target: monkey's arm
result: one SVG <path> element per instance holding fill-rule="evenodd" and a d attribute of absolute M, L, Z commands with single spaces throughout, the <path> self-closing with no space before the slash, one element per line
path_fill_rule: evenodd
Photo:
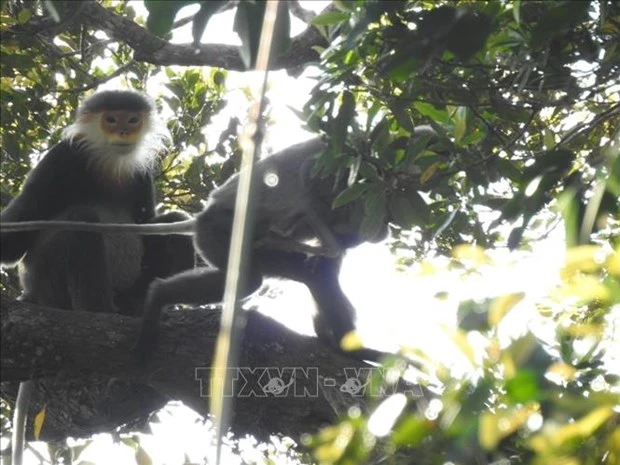
<path fill-rule="evenodd" d="M 319 246 L 309 244 L 292 238 L 290 234 L 283 234 L 277 231 L 270 230 L 265 236 L 255 241 L 254 247 L 273 250 L 279 250 L 287 252 L 301 253 L 313 256 L 323 256 L 333 258 L 343 255 L 345 249 L 338 247 L 327 247 L 321 242 Z"/>
<path fill-rule="evenodd" d="M 345 249 L 333 230 L 331 225 L 319 214 L 319 210 L 315 208 L 312 204 L 301 206 L 301 215 L 287 229 L 283 231 L 272 226 L 269 230 L 267 236 L 260 242 L 266 244 L 270 248 L 280 249 L 285 251 L 298 252 L 334 258 L 343 256 Z M 318 239 L 320 246 L 312 246 L 304 242 L 308 239 Z"/>
<path fill-rule="evenodd" d="M 59 212 L 63 205 L 67 203 L 73 189 L 70 180 L 67 175 L 73 168 L 71 159 L 70 146 L 65 142 L 61 142 L 54 147 L 29 174 L 20 192 L 0 214 L 0 222 L 16 222 L 49 219 Z M 3 232 L 0 237 L 1 244 L 0 251 L 0 263 L 18 261 L 26 252 L 36 238 L 37 232 L 17 232 L 7 233 Z"/>
<path fill-rule="evenodd" d="M 135 184 L 135 195 L 136 200 L 133 206 L 134 211 L 131 213 L 138 223 L 150 223 L 156 215 L 156 202 L 155 187 L 153 178 L 150 172 L 140 174 L 139 182 Z"/>
<path fill-rule="evenodd" d="M 329 257 L 335 257 L 342 256 L 344 252 L 344 248 L 343 248 L 330 227 L 318 214 L 314 208 L 308 205 L 305 210 L 305 215 L 311 227 L 314 231 L 321 244 L 322 248 L 327 252 L 322 254 Z"/>

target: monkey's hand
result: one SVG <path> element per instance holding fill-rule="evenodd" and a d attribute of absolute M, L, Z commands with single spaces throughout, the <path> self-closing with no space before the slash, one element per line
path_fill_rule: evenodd
<path fill-rule="evenodd" d="M 159 322 L 161 314 L 161 306 L 157 304 L 153 298 L 152 288 L 147 297 L 142 323 L 137 341 L 133 349 L 133 351 L 137 357 L 140 364 L 145 366 L 149 363 L 158 344 L 159 332 Z"/>

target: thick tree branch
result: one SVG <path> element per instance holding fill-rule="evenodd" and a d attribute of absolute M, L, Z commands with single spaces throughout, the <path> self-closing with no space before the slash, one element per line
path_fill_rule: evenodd
<path fill-rule="evenodd" d="M 71 396 L 66 395 L 66 386 L 59 388 L 59 380 L 81 380 L 82 390 L 97 385 L 107 396 L 110 390 L 109 379 L 121 381 L 124 397 L 129 392 L 140 399 L 139 406 L 132 402 L 132 409 L 116 407 L 120 416 L 117 421 L 128 422 L 147 411 L 161 406 L 162 398 L 145 386 L 145 382 L 170 398 L 180 400 L 204 416 L 208 414 L 209 369 L 219 325 L 220 310 L 171 311 L 167 313 L 161 325 L 160 344 L 148 369 L 138 366 L 131 351 L 139 329 L 140 320 L 114 314 L 98 314 L 57 310 L 9 300 L 2 297 L 1 361 L 2 381 L 16 381 L 32 378 L 47 378 L 43 385 L 46 394 L 53 396 L 56 389 L 63 392 L 63 398 L 75 396 L 76 386 L 70 385 Z M 236 404 L 233 428 L 235 432 L 263 437 L 273 433 L 281 433 L 296 438 L 331 422 L 353 405 L 359 405 L 366 411 L 367 399 L 346 381 L 356 377 L 362 386 L 370 368 L 367 364 L 351 359 L 311 338 L 294 333 L 276 322 L 256 312 L 249 312 L 235 388 Z M 99 420 L 94 411 L 101 407 L 90 402 L 95 396 L 91 393 L 88 397 L 93 413 L 89 421 Z M 106 428 L 115 424 L 109 416 L 112 406 L 106 405 Z M 57 431 L 49 431 L 47 437 L 63 436 Z M 96 425 L 88 429 L 79 432 L 96 432 Z M 68 435 L 76 435 L 74 430 L 62 432 Z M 115 392 L 113 398 L 117 400 L 121 395 Z"/>
<path fill-rule="evenodd" d="M 112 37 L 128 44 L 134 51 L 134 60 L 158 65 L 211 66 L 244 72 L 245 68 L 239 56 L 237 46 L 218 44 L 206 44 L 195 47 L 190 44 L 172 44 L 163 39 L 152 34 L 132 20 L 122 17 L 93 1 L 84 2 L 84 4 L 77 20 L 82 22 L 92 28 L 104 31 Z M 310 27 L 303 33 L 292 39 L 291 48 L 287 53 L 275 58 L 272 63 L 272 70 L 294 68 L 318 61 L 319 55 L 312 47 L 319 46 L 326 47 L 327 43 L 316 28 Z"/>

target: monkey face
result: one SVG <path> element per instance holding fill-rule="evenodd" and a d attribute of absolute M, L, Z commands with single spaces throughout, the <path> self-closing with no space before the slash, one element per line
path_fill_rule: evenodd
<path fill-rule="evenodd" d="M 101 113 L 100 122 L 100 126 L 103 134 L 104 134 L 108 144 L 112 146 L 120 153 L 130 153 L 139 141 L 144 121 L 144 115 L 140 112 L 135 112 L 123 110 L 105 111 Z"/>

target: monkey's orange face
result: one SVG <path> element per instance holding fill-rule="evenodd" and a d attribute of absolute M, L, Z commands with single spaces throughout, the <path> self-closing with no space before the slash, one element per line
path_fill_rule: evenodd
<path fill-rule="evenodd" d="M 108 143 L 124 152 L 128 152 L 132 150 L 137 143 L 143 127 L 144 121 L 144 115 L 140 112 L 134 112 L 122 110 L 116 111 L 106 111 L 102 112 L 100 120 L 100 127 Z"/>

